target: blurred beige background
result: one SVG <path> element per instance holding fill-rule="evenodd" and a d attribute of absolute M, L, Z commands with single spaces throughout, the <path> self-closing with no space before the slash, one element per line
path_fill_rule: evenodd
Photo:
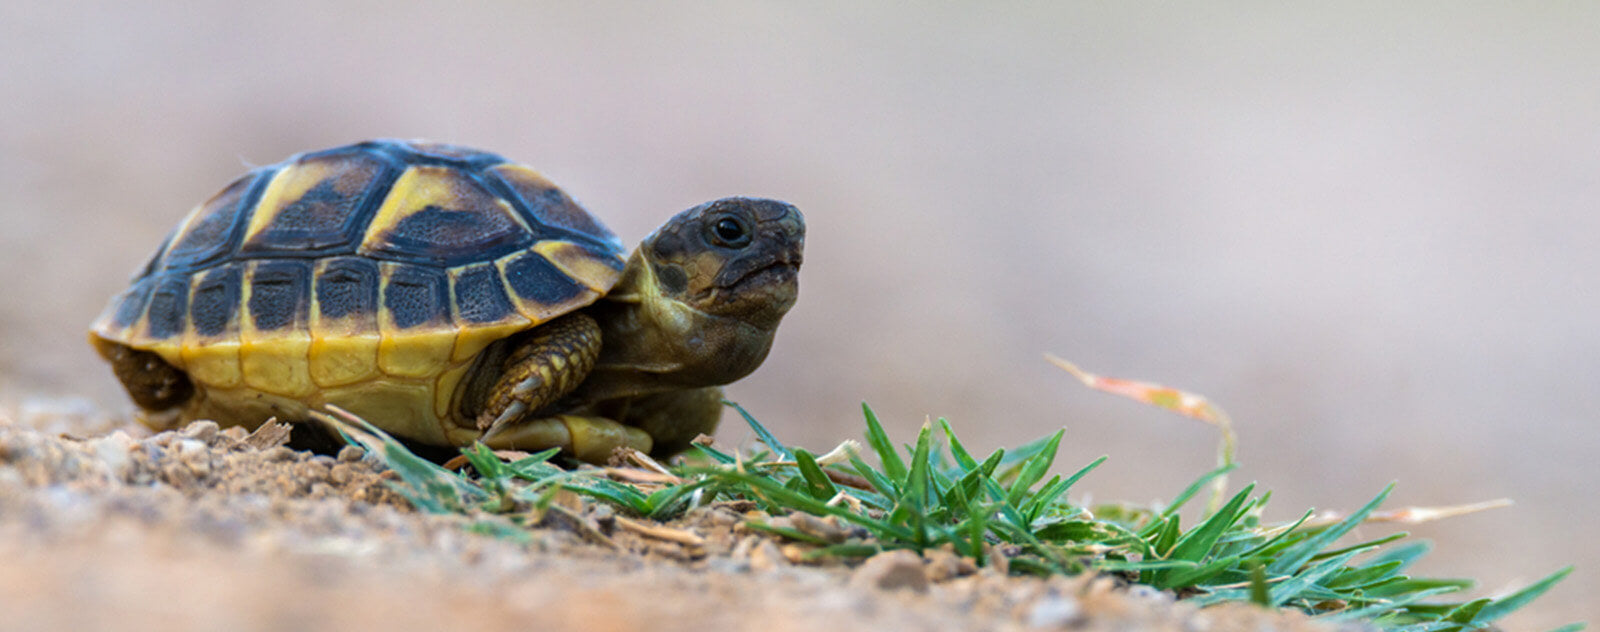
<path fill-rule="evenodd" d="M 1108 453 L 1113 459 L 1079 487 L 1100 499 L 1165 499 L 1212 463 L 1214 434 L 1206 426 L 1084 389 L 1040 358 L 1048 350 L 1105 374 L 1159 381 L 1210 395 L 1236 418 L 1242 438 L 1240 475 L 1276 490 L 1269 517 L 1288 519 L 1305 507 L 1353 508 L 1396 479 L 1395 506 L 1515 497 L 1517 507 L 1413 529 L 1441 543 L 1424 572 L 1479 577 L 1490 592 L 1576 561 L 1580 571 L 1513 626 L 1532 628 L 1591 618 L 1600 553 L 1595 541 L 1600 361 L 1600 12 L 1594 5 L 1544 4 L 1529 12 L 1459 3 L 1317 9 L 959 3 L 913 11 L 885 4 L 708 2 L 683 5 L 499 2 L 460 8 L 371 1 L 236 4 L 6 3 L 0 9 L 0 308 L 0 377 L 8 401 L 74 396 L 117 411 L 130 406 L 83 340 L 83 328 L 185 211 L 250 166 L 369 137 L 420 137 L 488 148 L 541 169 L 633 243 L 673 212 L 728 193 L 786 198 L 806 211 L 811 231 L 801 298 L 765 367 L 731 392 L 784 436 L 817 449 L 858 434 L 863 399 L 908 439 L 927 415 L 948 417 L 977 449 L 1012 445 L 1067 427 L 1066 468 Z M 730 419 L 724 439 L 748 436 Z"/>

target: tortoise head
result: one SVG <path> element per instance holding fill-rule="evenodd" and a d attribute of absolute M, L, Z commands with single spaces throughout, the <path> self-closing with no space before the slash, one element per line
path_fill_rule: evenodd
<path fill-rule="evenodd" d="M 624 379 L 644 388 L 619 390 L 658 390 L 658 386 L 695 387 L 727 384 L 752 372 L 766 356 L 779 322 L 796 301 L 805 230 L 803 215 L 793 205 L 774 200 L 734 197 L 710 202 L 677 214 L 644 241 L 630 259 L 619 284 L 607 297 L 608 308 L 627 312 L 599 318 L 605 333 L 599 370 L 634 374 L 637 379 Z"/>
<path fill-rule="evenodd" d="M 771 199 L 727 198 L 694 207 L 674 217 L 643 242 L 639 253 L 654 273 L 660 300 L 675 301 L 704 314 L 738 321 L 762 330 L 773 330 L 798 297 L 797 273 L 801 262 L 804 237 L 804 218 L 795 206 Z"/>

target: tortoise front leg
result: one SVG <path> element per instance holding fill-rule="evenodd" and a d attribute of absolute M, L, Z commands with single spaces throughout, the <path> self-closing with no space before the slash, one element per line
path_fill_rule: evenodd
<path fill-rule="evenodd" d="M 591 371 L 599 354 L 601 334 L 598 324 L 586 314 L 573 313 L 535 328 L 531 336 L 516 345 L 502 363 L 502 370 L 484 400 L 484 404 L 477 414 L 476 425 L 486 436 L 503 432 L 524 418 L 555 402 L 575 389 Z"/>
<path fill-rule="evenodd" d="M 551 415 L 543 410 L 573 391 L 588 375 L 596 362 L 601 344 L 601 331 L 594 319 L 584 313 L 573 313 L 536 328 L 527 339 L 518 342 L 501 363 L 502 371 L 488 391 L 476 420 L 477 429 L 483 431 L 475 439 L 493 448 L 537 451 L 550 448 L 561 448 L 579 459 L 590 462 L 603 462 L 617 446 L 627 446 L 649 451 L 652 443 L 645 431 L 624 426 L 608 419 L 575 415 Z"/>

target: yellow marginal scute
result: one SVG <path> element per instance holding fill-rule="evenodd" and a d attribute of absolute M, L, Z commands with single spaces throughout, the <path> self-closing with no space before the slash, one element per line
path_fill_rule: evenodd
<path fill-rule="evenodd" d="M 337 318 L 329 318 L 322 315 L 322 308 L 317 291 L 312 291 L 311 296 L 310 323 L 311 344 L 308 355 L 310 377 L 318 386 L 325 387 L 349 384 L 376 378 L 379 374 L 378 363 L 378 351 L 381 340 L 375 314 L 367 310 Z M 318 264 L 316 278 L 321 279 L 329 263 L 326 259 Z"/>
<path fill-rule="evenodd" d="M 183 419 L 211 419 L 227 426 L 235 425 L 253 429 L 269 418 L 276 417 L 281 420 L 304 420 L 308 418 L 306 403 L 300 399 L 265 393 L 246 386 L 232 389 L 208 388 L 199 393 L 185 405 Z"/>
<path fill-rule="evenodd" d="M 449 367 L 456 338 L 456 328 L 418 328 L 413 331 L 394 331 L 387 313 L 379 320 L 385 327 L 378 349 L 378 367 L 386 375 L 398 377 L 430 378 L 438 375 Z"/>
<path fill-rule="evenodd" d="M 309 370 L 312 380 L 320 387 L 338 386 L 376 378 L 379 374 L 378 363 L 380 337 L 377 333 L 358 335 L 339 335 L 329 336 L 322 332 L 318 332 L 312 336 L 309 351 Z"/>
<path fill-rule="evenodd" d="M 446 436 L 439 419 L 434 412 L 434 382 L 429 380 L 385 379 L 326 389 L 322 394 L 323 403 L 331 403 L 343 408 L 397 436 L 430 444 L 446 444 Z"/>
<path fill-rule="evenodd" d="M 184 345 L 181 352 L 184 368 L 192 380 L 209 387 L 229 389 L 238 387 L 243 381 L 243 372 L 241 360 L 241 343 L 236 339 Z"/>
<path fill-rule="evenodd" d="M 240 356 L 243 379 L 246 385 L 264 392 L 289 397 L 304 397 L 316 390 L 309 374 L 308 352 L 310 345 L 310 336 L 301 331 L 262 339 L 252 339 L 248 335 L 240 347 Z"/>
<path fill-rule="evenodd" d="M 242 307 L 240 316 L 239 341 L 239 355 L 243 384 L 265 393 L 290 398 L 308 397 L 316 388 L 310 377 L 308 355 L 311 339 L 303 322 L 269 332 L 258 330 L 248 309 Z M 241 306 L 250 305 L 251 284 L 245 282 L 241 289 Z M 246 272 L 246 279 L 254 275 L 252 270 Z"/>
<path fill-rule="evenodd" d="M 166 339 L 153 339 L 151 344 L 141 347 L 136 347 L 156 353 L 161 356 L 164 361 L 178 368 L 185 368 L 185 363 L 182 354 L 181 337 L 173 337 Z"/>
<path fill-rule="evenodd" d="M 520 321 L 502 324 L 473 325 L 459 329 L 451 359 L 454 363 L 470 360 L 490 344 L 529 328 L 532 324 L 525 319 Z"/>

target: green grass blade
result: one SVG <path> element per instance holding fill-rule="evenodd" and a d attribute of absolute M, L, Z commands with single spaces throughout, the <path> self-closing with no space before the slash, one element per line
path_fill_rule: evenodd
<path fill-rule="evenodd" d="M 1455 591 L 1470 589 L 1475 584 L 1471 580 L 1438 578 L 1415 578 L 1405 577 L 1371 586 L 1364 591 L 1366 596 L 1376 598 L 1383 598 L 1392 597 L 1422 590 L 1427 590 L 1437 588 L 1449 588 Z"/>
<path fill-rule="evenodd" d="M 1010 457 L 1001 463 L 1002 467 L 1010 466 L 1018 464 L 1031 458 L 1045 450 L 1050 442 L 1051 438 L 1047 436 L 1029 442 L 1010 450 Z"/>
<path fill-rule="evenodd" d="M 1204 558 L 1224 532 L 1231 527 L 1241 514 L 1241 509 L 1253 491 L 1255 484 L 1250 484 L 1240 491 L 1221 508 L 1202 523 L 1182 536 L 1173 546 L 1168 557 L 1172 559 L 1183 559 L 1197 562 Z"/>
<path fill-rule="evenodd" d="M 917 442 L 913 452 L 909 470 L 906 475 L 902 493 L 900 499 L 900 503 L 920 515 L 928 508 L 931 489 L 930 462 L 931 438 L 931 430 L 925 425 L 919 433 Z"/>
<path fill-rule="evenodd" d="M 1031 523 L 1016 507 L 1005 501 L 1007 493 L 999 484 L 995 478 L 983 478 L 981 482 L 988 497 L 996 500 L 999 505 L 994 508 L 1005 520 L 1009 524 L 1017 529 L 1026 530 L 1031 529 Z"/>
<path fill-rule="evenodd" d="M 1326 585 L 1331 588 L 1344 589 L 1358 589 L 1384 581 L 1394 577 L 1400 568 L 1401 562 L 1397 560 L 1392 560 L 1376 564 L 1372 564 L 1343 573 L 1328 581 Z"/>
<path fill-rule="evenodd" d="M 1369 564 L 1391 561 L 1398 561 L 1402 563 L 1396 571 L 1402 571 L 1432 550 L 1432 545 L 1427 541 L 1417 541 L 1398 546 L 1388 551 L 1376 554 L 1368 560 Z"/>
<path fill-rule="evenodd" d="M 1363 522 L 1390 494 L 1395 486 L 1392 482 L 1380 493 L 1360 509 L 1336 524 L 1285 550 L 1282 556 L 1268 567 L 1269 574 L 1282 575 L 1292 574 L 1315 555 Z"/>
<path fill-rule="evenodd" d="M 737 462 L 737 458 L 707 445 L 693 444 L 689 454 L 693 454 L 701 456 L 713 462 L 724 465 L 729 465 Z"/>
<path fill-rule="evenodd" d="M 1236 465 L 1231 463 L 1211 470 L 1194 481 L 1174 498 L 1161 513 L 1160 517 L 1165 518 L 1174 514 L 1184 505 L 1196 495 L 1209 483 L 1218 477 L 1228 473 L 1235 469 Z"/>
<path fill-rule="evenodd" d="M 1046 542 L 1059 543 L 1084 542 L 1112 545 L 1137 540 L 1136 536 L 1110 523 L 1094 520 L 1068 520 L 1046 525 L 1035 532 L 1035 536 Z"/>
<path fill-rule="evenodd" d="M 1311 567 L 1272 588 L 1269 603 L 1273 606 L 1279 606 L 1298 596 L 1304 591 L 1317 583 L 1325 577 L 1337 571 L 1357 554 L 1353 552 L 1326 560 Z"/>
<path fill-rule="evenodd" d="M 792 460 L 793 456 L 791 451 L 739 404 L 728 400 L 723 400 L 724 404 L 733 408 L 741 415 L 760 441 L 764 444 L 783 460 Z"/>
<path fill-rule="evenodd" d="M 966 473 L 962 478 L 950 485 L 945 495 L 944 504 L 959 512 L 967 512 L 970 504 L 979 497 L 984 479 L 990 476 L 1002 457 L 1003 452 L 997 451 L 984 462 Z"/>
<path fill-rule="evenodd" d="M 986 543 L 985 535 L 988 531 L 988 516 L 990 512 L 976 502 L 971 502 L 964 491 L 958 486 L 955 490 L 964 507 L 967 514 L 966 526 L 967 530 L 964 554 L 976 561 L 980 566 L 988 562 L 984 547 Z"/>
<path fill-rule="evenodd" d="M 777 502 L 784 507 L 817 515 L 836 515 L 842 520 L 860 525 L 882 540 L 910 542 L 915 538 L 909 530 L 884 521 L 855 513 L 841 506 L 832 506 L 801 493 L 789 489 L 769 478 L 741 471 L 716 469 L 710 470 L 694 469 L 689 471 L 728 483 L 740 484 L 753 488 L 756 492 Z"/>
<path fill-rule="evenodd" d="M 1152 546 L 1161 557 L 1166 558 L 1177 542 L 1181 534 L 1180 517 L 1175 515 L 1167 518 L 1162 524 L 1161 528 L 1151 540 Z"/>
<path fill-rule="evenodd" d="M 896 507 L 889 517 L 889 522 L 907 526 L 913 535 L 912 544 L 919 552 L 930 545 L 928 525 L 930 521 L 932 485 L 931 474 L 931 429 L 925 425 L 920 432 Z"/>
<path fill-rule="evenodd" d="M 1275 535 L 1247 551 L 1244 557 L 1250 557 L 1261 555 L 1270 550 L 1296 533 L 1296 531 L 1303 523 L 1314 515 L 1315 510 L 1307 510 L 1298 520 L 1284 528 Z"/>
<path fill-rule="evenodd" d="M 469 446 L 460 448 L 460 453 L 466 457 L 470 465 L 479 473 L 481 478 L 490 479 L 506 478 L 512 475 L 507 463 L 499 458 L 489 447 L 481 443 L 476 442 Z"/>
<path fill-rule="evenodd" d="M 402 480 L 394 487 L 418 508 L 430 513 L 449 513 L 460 512 L 489 498 L 490 494 L 477 485 L 425 459 L 419 457 L 379 428 L 359 418 L 350 423 L 324 415 L 323 422 L 329 424 L 350 444 L 362 446 L 382 459 Z"/>
<path fill-rule="evenodd" d="M 694 492 L 709 485 L 712 481 L 706 480 L 669 486 L 658 490 L 650 494 L 643 503 L 650 508 L 643 515 L 653 519 L 663 520 L 675 517 L 687 509 L 686 505 Z"/>
<path fill-rule="evenodd" d="M 526 479 L 530 473 L 536 471 L 542 466 L 546 465 L 548 461 L 560 452 L 560 448 L 551 448 L 528 456 L 509 463 L 508 466 L 514 475 Z"/>
<path fill-rule="evenodd" d="M 1043 478 L 1052 464 L 1058 451 L 1060 441 L 1064 435 L 1064 430 L 1059 430 L 1049 438 L 1043 449 L 1025 462 L 1016 478 L 1008 491 L 1007 500 L 1013 506 L 1021 507 L 1030 488 Z"/>
<path fill-rule="evenodd" d="M 591 478 L 585 481 L 572 481 L 562 486 L 576 493 L 607 501 L 627 509 L 638 515 L 649 515 L 651 508 L 647 498 L 633 487 L 619 484 L 603 479 Z"/>
<path fill-rule="evenodd" d="M 1266 579 L 1265 567 L 1259 563 L 1250 566 L 1250 579 L 1249 590 L 1250 602 L 1260 606 L 1270 606 L 1270 591 Z"/>
<path fill-rule="evenodd" d="M 1198 564 L 1210 553 L 1218 540 L 1228 528 L 1232 526 L 1241 514 L 1241 510 L 1255 487 L 1252 483 L 1240 491 L 1221 508 L 1201 524 L 1176 539 L 1166 555 L 1167 559 L 1190 561 Z M 1151 582 L 1159 588 L 1169 588 L 1174 586 L 1174 573 L 1166 572 L 1157 572 L 1152 575 Z M 1189 577 L 1184 581 L 1194 581 L 1199 576 Z M 1176 525 L 1176 517 L 1172 517 L 1172 524 Z"/>
<path fill-rule="evenodd" d="M 807 491 L 815 498 L 826 501 L 831 499 L 838 494 L 838 489 L 816 462 L 815 457 L 803 449 L 795 449 L 794 456 L 799 470 L 806 484 Z"/>
<path fill-rule="evenodd" d="M 883 473 L 863 461 L 852 453 L 849 458 L 853 468 L 856 474 L 866 479 L 876 492 L 886 497 L 893 497 L 898 496 L 899 490 L 892 480 Z M 883 506 L 879 509 L 887 509 L 887 506 Z"/>
<path fill-rule="evenodd" d="M 1373 604 L 1356 608 L 1335 611 L 1319 615 L 1315 618 L 1320 620 L 1333 622 L 1375 618 L 1387 612 L 1393 612 L 1426 599 L 1458 590 L 1454 587 L 1438 587 L 1409 593 L 1392 600 L 1383 600 Z"/>
<path fill-rule="evenodd" d="M 948 421 L 942 417 L 937 420 L 941 427 L 949 444 L 950 450 L 957 463 L 965 471 L 970 471 L 978 467 L 978 462 L 964 447 L 957 437 Z"/>
<path fill-rule="evenodd" d="M 1213 560 L 1202 564 L 1195 560 L 1195 566 L 1184 568 L 1178 568 L 1158 571 L 1154 574 L 1159 578 L 1153 583 L 1156 587 L 1166 589 L 1176 589 L 1200 585 L 1237 565 L 1242 558 L 1237 555 L 1231 555 Z"/>
<path fill-rule="evenodd" d="M 1524 606 L 1543 594 L 1566 577 L 1574 570 L 1574 566 L 1568 566 L 1524 588 L 1504 597 L 1495 600 L 1486 606 L 1477 614 L 1476 623 L 1485 623 L 1492 622 Z"/>
<path fill-rule="evenodd" d="M 900 481 L 905 479 L 908 471 L 902 459 L 873 411 L 867 404 L 863 403 L 862 408 L 867 425 L 866 438 L 869 445 L 878 456 L 885 475 L 892 480 Z"/>
<path fill-rule="evenodd" d="M 1065 479 L 1042 488 L 1022 509 L 1024 514 L 1031 520 L 1037 520 L 1040 514 L 1087 474 L 1101 465 L 1107 460 L 1108 456 L 1103 455 Z"/>
<path fill-rule="evenodd" d="M 1177 560 L 1144 560 L 1135 562 L 1115 560 L 1103 560 L 1093 565 L 1096 569 L 1106 571 L 1156 571 L 1176 569 L 1191 569 L 1197 567 L 1193 562 Z"/>
<path fill-rule="evenodd" d="M 1463 624 L 1471 624 L 1483 608 L 1491 602 L 1486 598 L 1481 598 L 1458 606 L 1440 618 L 1442 621 Z"/>
<path fill-rule="evenodd" d="M 762 522 L 754 521 L 747 521 L 743 524 L 750 529 L 779 535 L 792 540 L 821 546 L 829 544 L 826 539 L 793 528 L 777 526 Z"/>
<path fill-rule="evenodd" d="M 813 561 L 828 557 L 845 558 L 866 558 L 881 552 L 885 550 L 880 545 L 856 542 L 846 542 L 846 543 L 824 546 L 804 554 L 802 559 L 806 561 Z"/>
<path fill-rule="evenodd" d="M 1398 532 L 1387 536 L 1342 548 L 1318 553 L 1312 557 L 1311 561 L 1316 561 L 1349 552 L 1372 550 L 1386 544 L 1409 537 L 1409 532 Z"/>

